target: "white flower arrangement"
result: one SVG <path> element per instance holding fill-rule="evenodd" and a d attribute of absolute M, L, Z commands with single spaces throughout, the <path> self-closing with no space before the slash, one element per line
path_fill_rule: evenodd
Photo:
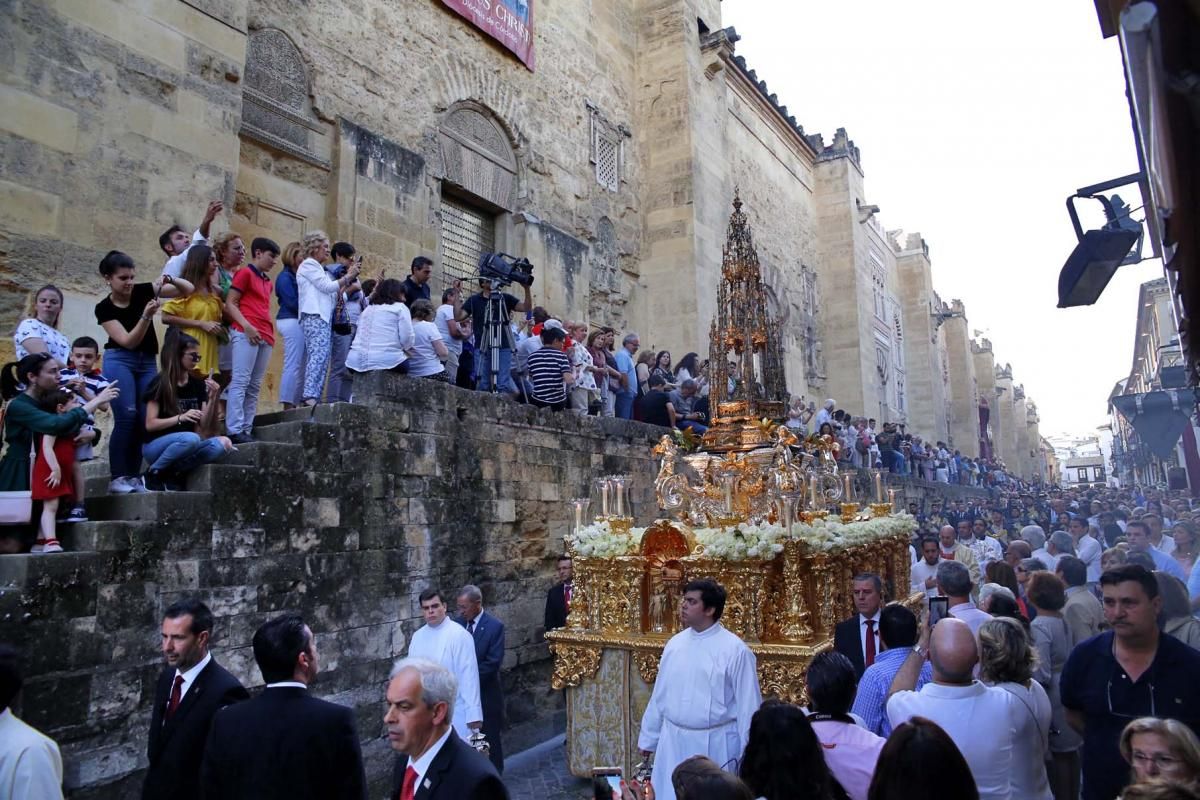
<path fill-rule="evenodd" d="M 767 523 L 745 523 L 730 527 L 693 529 L 693 535 L 701 553 L 708 557 L 729 561 L 770 560 L 783 551 L 784 543 L 790 540 L 801 541 L 817 552 L 835 552 L 894 537 L 912 530 L 915 521 L 907 513 L 842 524 L 838 518 L 830 517 L 810 523 L 794 522 L 790 537 L 782 525 Z M 631 528 L 627 533 L 614 530 L 607 521 L 587 525 L 568 537 L 576 556 L 587 558 L 611 558 L 636 554 L 646 528 Z"/>
<path fill-rule="evenodd" d="M 705 556 L 731 561 L 753 560 L 757 559 L 770 560 L 783 550 L 783 542 L 786 538 L 786 531 L 782 526 L 768 523 L 759 524 L 745 523 L 733 527 L 711 528 L 697 528 L 692 533 Z"/>
<path fill-rule="evenodd" d="M 583 527 L 568 537 L 576 556 L 588 558 L 610 558 L 635 554 L 639 548 L 642 536 L 646 528 L 630 528 L 627 532 L 615 531 L 606 520 Z"/>

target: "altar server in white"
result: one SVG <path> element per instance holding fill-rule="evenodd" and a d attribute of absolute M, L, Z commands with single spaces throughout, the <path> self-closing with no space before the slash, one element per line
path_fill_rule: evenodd
<path fill-rule="evenodd" d="M 478 666 L 473 639 L 465 628 L 447 617 L 448 609 L 443 597 L 437 589 L 430 588 L 420 592 L 419 601 L 426 624 L 413 634 L 408 651 L 408 658 L 418 657 L 428 659 L 443 666 L 454 674 L 458 685 L 457 697 L 453 706 L 452 728 L 464 741 L 468 741 L 472 732 L 482 726 L 482 712 Z"/>
<path fill-rule="evenodd" d="M 658 800 L 676 800 L 670 776 L 678 764 L 693 755 L 705 755 L 724 768 L 735 772 L 748 739 L 751 718 L 762 703 L 754 655 L 742 640 L 719 624 L 727 596 L 724 588 L 713 580 L 693 580 L 685 585 L 680 614 L 686 629 L 672 637 L 664 648 L 652 694 L 643 717 L 638 745 L 645 758 L 655 752 L 652 782 Z"/>

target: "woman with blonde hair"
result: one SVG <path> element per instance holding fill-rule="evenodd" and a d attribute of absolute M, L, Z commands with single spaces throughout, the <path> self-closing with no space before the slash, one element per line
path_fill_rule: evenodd
<path fill-rule="evenodd" d="M 1037 656 L 1021 623 L 1009 617 L 997 617 L 982 624 L 978 631 L 980 654 L 980 676 L 983 682 L 1004 690 L 1015 698 L 1017 713 L 1016 735 L 1014 739 L 1013 766 L 1010 781 L 1013 797 L 1048 800 L 1053 797 L 1047 771 L 1050 754 L 1049 739 L 1052 715 L 1051 703 L 1044 687 L 1032 678 Z"/>
<path fill-rule="evenodd" d="M 1192 569 L 1200 552 L 1200 542 L 1198 542 L 1196 527 L 1190 520 L 1178 519 L 1171 530 L 1174 549 L 1169 553 L 1181 566 L 1185 574 L 1190 575 Z"/>
<path fill-rule="evenodd" d="M 48 284 L 31 293 L 28 298 L 22 318 L 14 333 L 14 347 L 17 361 L 33 353 L 48 353 L 58 361 L 61 368 L 66 368 L 70 353 L 70 341 L 57 329 L 64 304 L 63 294 L 55 285 Z"/>
<path fill-rule="evenodd" d="M 198 374 L 206 377 L 219 370 L 219 347 L 225 336 L 223 303 L 215 289 L 215 277 L 218 267 L 214 250 L 205 245 L 194 245 L 188 250 L 182 271 L 182 277 L 196 288 L 191 294 L 165 303 L 162 308 L 162 321 L 175 330 L 175 335 L 185 333 L 198 341 L 200 361 L 193 366 Z"/>
<path fill-rule="evenodd" d="M 1174 719 L 1146 717 L 1131 721 L 1122 732 L 1119 744 L 1121 755 L 1132 768 L 1131 783 L 1136 785 L 1154 781 L 1160 781 L 1175 785 L 1193 785 L 1200 780 L 1200 741 L 1192 730 L 1184 723 Z"/>
<path fill-rule="evenodd" d="M 275 293 L 278 300 L 278 311 L 276 317 L 276 327 L 283 338 L 283 361 L 279 386 L 279 399 L 285 409 L 296 407 L 300 401 L 300 389 L 303 382 L 305 347 L 299 320 L 299 299 L 296 273 L 302 257 L 302 243 L 294 241 L 285 246 L 282 257 L 284 269 L 280 271 L 275 283 Z"/>
<path fill-rule="evenodd" d="M 297 270 L 300 323 L 305 345 L 305 364 L 302 400 L 305 405 L 312 406 L 317 404 L 322 396 L 331 350 L 331 329 L 334 306 L 339 295 L 354 284 L 360 269 L 360 262 L 352 262 L 344 275 L 335 281 L 326 271 L 322 263 L 330 258 L 331 242 L 325 231 L 315 230 L 304 235 L 302 246 L 304 257 Z"/>
<path fill-rule="evenodd" d="M 232 231 L 226 231 L 214 237 L 212 246 L 216 256 L 217 268 L 214 278 L 217 285 L 217 291 L 223 305 L 228 298 L 234 275 L 243 267 L 246 260 L 246 248 L 240 235 Z M 233 363 L 233 350 L 227 332 L 218 349 L 219 373 L 217 380 L 222 387 L 227 386 L 232 375 Z"/>

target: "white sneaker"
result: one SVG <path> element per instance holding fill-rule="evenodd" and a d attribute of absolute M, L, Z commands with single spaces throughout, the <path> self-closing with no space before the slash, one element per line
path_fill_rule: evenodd
<path fill-rule="evenodd" d="M 129 484 L 130 478 L 126 477 L 119 477 L 110 481 L 108 492 L 110 493 L 121 494 L 134 492 L 133 487 Z"/>
<path fill-rule="evenodd" d="M 149 491 L 146 487 L 142 476 L 132 476 L 125 479 L 130 487 L 129 492 L 132 493 L 146 493 Z"/>

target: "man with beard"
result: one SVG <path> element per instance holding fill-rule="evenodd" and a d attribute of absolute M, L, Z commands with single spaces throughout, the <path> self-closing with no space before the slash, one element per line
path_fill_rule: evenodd
<path fill-rule="evenodd" d="M 149 764 L 142 791 L 143 799 L 183 800 L 199 797 L 200 770 L 212 721 L 218 710 L 249 698 L 249 694 L 239 681 L 213 659 L 209 647 L 214 621 L 213 615 L 205 604 L 195 599 L 187 599 L 176 602 L 166 609 L 161 627 L 161 650 L 165 665 L 157 681 L 147 749 Z"/>

